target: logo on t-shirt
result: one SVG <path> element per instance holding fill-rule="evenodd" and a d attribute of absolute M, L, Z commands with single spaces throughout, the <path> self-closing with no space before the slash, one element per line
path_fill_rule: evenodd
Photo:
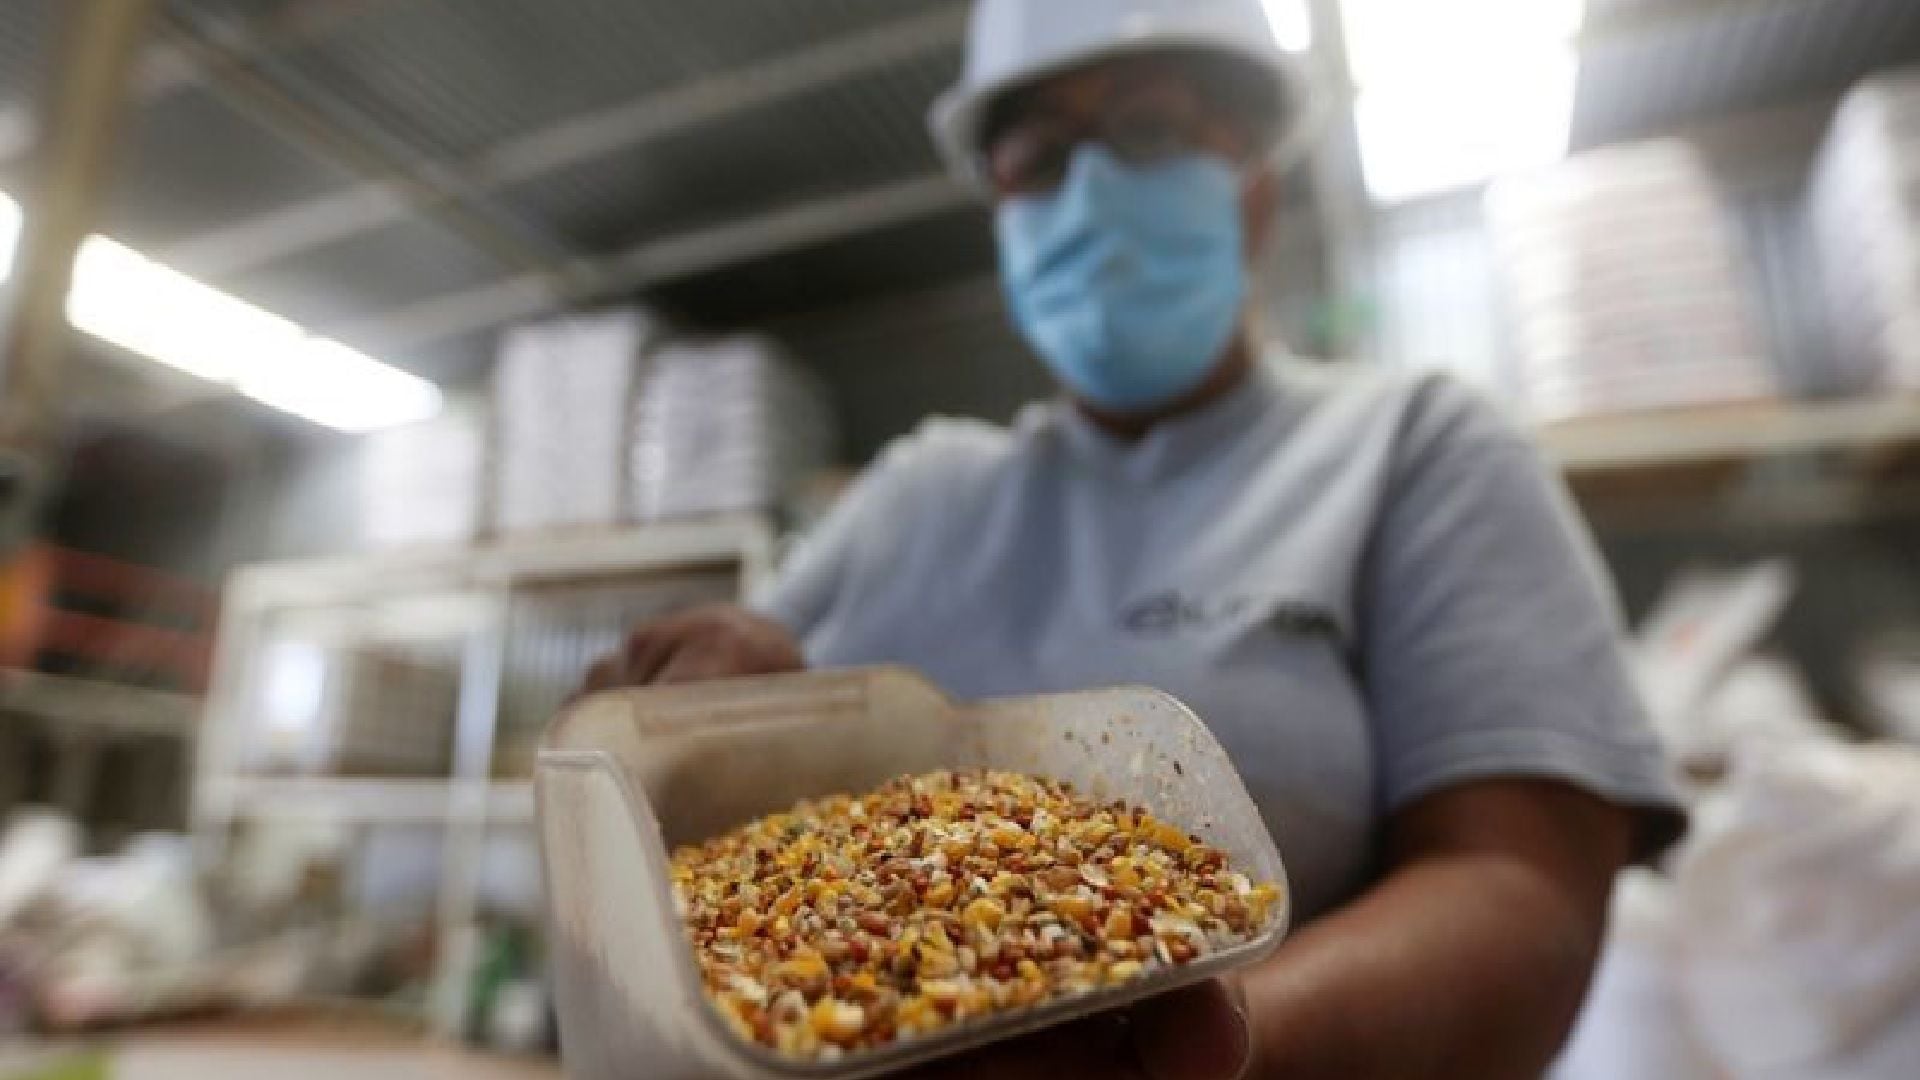
<path fill-rule="evenodd" d="M 1185 596 L 1175 590 L 1150 596 L 1126 608 L 1121 615 L 1121 624 L 1127 632 L 1140 636 L 1167 637 L 1204 631 L 1219 626 L 1247 620 L 1266 609 L 1265 624 L 1286 637 L 1338 637 L 1339 622 L 1330 611 L 1317 605 L 1296 601 L 1276 601 L 1266 598 L 1244 595 L 1204 599 Z"/>

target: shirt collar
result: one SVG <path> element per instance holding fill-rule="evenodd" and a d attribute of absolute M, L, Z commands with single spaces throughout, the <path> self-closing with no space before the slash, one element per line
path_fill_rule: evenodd
<path fill-rule="evenodd" d="M 1256 362 L 1245 379 L 1225 396 L 1201 408 L 1157 423 L 1137 441 L 1118 439 L 1092 421 L 1068 400 L 1058 400 L 1050 406 L 1058 429 L 1072 456 L 1103 471 L 1112 471 L 1130 482 L 1146 484 L 1167 478 L 1219 452 L 1222 447 L 1269 415 L 1280 400 L 1279 380 L 1270 363 Z"/>

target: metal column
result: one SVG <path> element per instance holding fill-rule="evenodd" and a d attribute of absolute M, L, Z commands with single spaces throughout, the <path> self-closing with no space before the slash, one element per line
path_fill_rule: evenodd
<path fill-rule="evenodd" d="M 34 187 L 25 203 L 26 219 L 15 264 L 11 305 L 5 321 L 4 369 L 0 369 L 0 556 L 28 534 L 44 481 L 60 393 L 68 330 L 64 311 L 75 255 L 90 228 L 106 181 L 131 73 L 147 28 L 154 0 L 86 0 L 62 5 L 64 16 L 46 101 L 40 111 Z"/>

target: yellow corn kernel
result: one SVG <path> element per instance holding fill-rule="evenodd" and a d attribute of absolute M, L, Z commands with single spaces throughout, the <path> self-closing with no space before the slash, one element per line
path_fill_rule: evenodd
<path fill-rule="evenodd" d="M 954 943 L 947 933 L 943 925 L 939 923 L 931 923 L 922 937 L 926 947 L 938 952 L 946 953 L 954 950 Z"/>
<path fill-rule="evenodd" d="M 963 924 L 983 927 L 989 930 L 997 929 L 1006 913 L 1003 905 L 988 897 L 980 897 L 967 904 L 961 915 Z"/>
<path fill-rule="evenodd" d="M 1117 888 L 1138 889 L 1142 883 L 1142 879 L 1133 859 L 1128 856 L 1118 856 L 1109 864 L 1109 877 L 1112 884 Z"/>
<path fill-rule="evenodd" d="M 1152 831 L 1152 839 L 1170 851 L 1177 853 L 1185 852 L 1193 843 L 1181 830 L 1163 822 L 1155 822 Z"/>
<path fill-rule="evenodd" d="M 1107 982 L 1117 984 L 1138 977 L 1145 970 L 1140 962 L 1133 960 L 1122 960 L 1111 965 L 1107 970 Z"/>
<path fill-rule="evenodd" d="M 905 1030 L 909 1028 L 922 1029 L 937 1021 L 937 1014 L 931 1002 L 924 996 L 915 996 L 902 1001 L 896 1011 L 896 1023 L 900 1029 Z"/>
<path fill-rule="evenodd" d="M 1122 907 L 1111 911 L 1103 926 L 1103 931 L 1107 939 L 1114 941 L 1131 940 L 1133 923 L 1131 914 Z"/>
<path fill-rule="evenodd" d="M 1046 903 L 1049 909 L 1062 918 L 1076 921 L 1083 917 L 1092 913 L 1093 903 L 1090 899 L 1076 895 L 1055 896 Z"/>
<path fill-rule="evenodd" d="M 923 979 L 921 983 L 922 992 L 928 1002 L 934 1004 L 958 1002 L 964 991 L 958 982 L 948 979 L 939 979 Z"/>
<path fill-rule="evenodd" d="M 813 1031 L 821 1038 L 833 1042 L 847 1042 L 857 1037 L 865 1028 L 865 1010 L 859 1005 L 827 997 L 822 999 L 811 1009 L 810 1018 Z"/>
<path fill-rule="evenodd" d="M 955 886 L 951 880 L 936 882 L 929 886 L 924 898 L 929 905 L 940 908 L 944 908 L 951 904 L 956 894 Z"/>
<path fill-rule="evenodd" d="M 803 980 L 827 976 L 832 972 L 825 959 L 819 953 L 808 950 L 796 952 L 793 956 L 775 966 L 776 974 L 795 980 Z"/>
<path fill-rule="evenodd" d="M 749 1042 L 754 1041 L 752 1026 L 742 1013 L 740 1005 L 730 997 L 720 995 L 715 1002 L 723 1019 L 738 1037 Z"/>
<path fill-rule="evenodd" d="M 1266 919 L 1270 908 L 1279 898 L 1277 889 L 1270 885 L 1263 884 L 1252 888 L 1245 898 L 1247 910 L 1254 925 L 1262 924 Z"/>

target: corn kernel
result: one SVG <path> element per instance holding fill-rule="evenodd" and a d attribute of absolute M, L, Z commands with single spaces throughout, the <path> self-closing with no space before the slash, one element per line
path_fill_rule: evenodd
<path fill-rule="evenodd" d="M 970 902 L 962 912 L 962 922 L 968 925 L 983 927 L 988 930 L 996 929 L 1007 914 L 1001 904 L 991 898 L 981 897 Z"/>
<path fill-rule="evenodd" d="M 821 999 L 811 1010 L 810 1019 L 813 1030 L 820 1038 L 834 1042 L 847 1042 L 858 1036 L 865 1027 L 865 1011 L 860 1005 L 839 1001 L 830 997 Z"/>
<path fill-rule="evenodd" d="M 775 966 L 775 973 L 786 978 L 796 980 L 804 980 L 824 977 L 830 974 L 830 969 L 824 958 L 816 953 L 799 953 Z"/>
<path fill-rule="evenodd" d="M 897 780 L 861 797 L 834 796 L 801 805 L 674 854 L 671 875 L 675 908 L 693 942 L 706 988 L 730 1031 L 796 1060 L 825 1063 L 935 1032 L 966 1019 L 1034 1006 L 1143 976 L 1151 962 L 1176 966 L 1261 928 L 1281 894 L 1230 870 L 1223 854 L 1137 809 L 1095 806 L 1063 785 L 1008 772 L 940 773 Z"/>
<path fill-rule="evenodd" d="M 1048 908 L 1063 919 L 1077 921 L 1093 912 L 1093 900 L 1074 894 L 1052 898 L 1048 903 Z"/>

